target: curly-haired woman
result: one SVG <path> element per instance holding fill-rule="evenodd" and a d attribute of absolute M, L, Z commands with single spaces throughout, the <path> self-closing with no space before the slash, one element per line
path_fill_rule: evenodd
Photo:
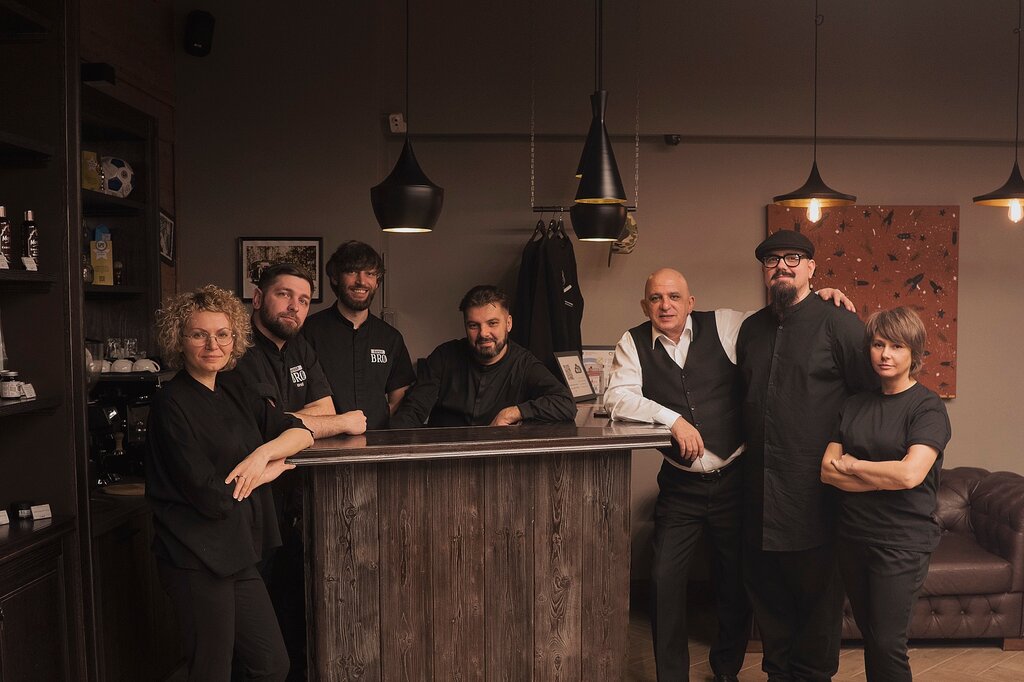
<path fill-rule="evenodd" d="M 157 314 L 158 342 L 167 365 L 181 369 L 157 394 L 151 407 L 146 469 L 146 494 L 153 511 L 155 535 L 153 547 L 162 584 L 174 603 L 178 616 L 191 680 L 215 681 L 231 679 L 233 657 L 245 680 L 284 680 L 290 663 L 270 600 L 256 566 L 265 551 L 281 543 L 268 483 L 290 467 L 284 459 L 312 444 L 312 437 L 299 420 L 275 408 L 246 389 L 240 377 L 229 371 L 250 345 L 250 318 L 241 302 L 230 292 L 211 285 L 169 299 Z"/>

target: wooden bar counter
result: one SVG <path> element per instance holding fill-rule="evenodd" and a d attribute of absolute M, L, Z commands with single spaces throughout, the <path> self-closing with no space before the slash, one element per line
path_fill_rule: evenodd
<path fill-rule="evenodd" d="M 630 449 L 668 445 L 667 428 L 592 419 L 585 405 L 576 424 L 527 424 L 510 427 L 447 428 L 370 432 L 362 436 L 325 439 L 289 460 L 304 472 L 308 639 L 310 680 L 555 680 L 622 681 L 627 639 L 630 545 Z"/>

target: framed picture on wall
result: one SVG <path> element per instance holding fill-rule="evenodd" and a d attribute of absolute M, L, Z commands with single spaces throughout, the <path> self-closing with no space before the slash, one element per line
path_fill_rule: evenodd
<path fill-rule="evenodd" d="M 576 351 L 554 352 L 555 357 L 570 391 L 577 402 L 593 399 L 596 395 L 585 370 L 581 353 Z"/>
<path fill-rule="evenodd" d="M 175 265 L 175 225 L 174 218 L 162 210 L 159 213 L 159 241 L 160 255 L 162 260 L 169 265 Z"/>
<path fill-rule="evenodd" d="M 272 265 L 280 263 L 292 263 L 300 266 L 310 273 L 313 280 L 312 303 L 322 302 L 322 285 L 323 256 L 322 237 L 238 237 L 239 249 L 237 279 L 237 293 L 246 302 L 251 302 L 256 285 L 263 271 Z"/>

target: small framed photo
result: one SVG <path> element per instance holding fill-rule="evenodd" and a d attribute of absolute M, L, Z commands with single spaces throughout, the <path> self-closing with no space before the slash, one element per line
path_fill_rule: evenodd
<path fill-rule="evenodd" d="M 243 301 L 251 302 L 256 284 L 264 270 L 274 264 L 287 262 L 301 266 L 309 272 L 313 280 L 312 303 L 322 302 L 322 282 L 323 258 L 322 237 L 238 237 L 239 248 L 237 292 Z"/>
<path fill-rule="evenodd" d="M 563 351 L 553 353 L 556 359 L 565 380 L 576 402 L 594 399 L 596 395 L 585 370 L 581 353 L 576 351 Z"/>
<path fill-rule="evenodd" d="M 162 210 L 159 213 L 159 242 L 160 256 L 163 261 L 169 265 L 175 265 L 175 225 L 174 218 Z"/>
<path fill-rule="evenodd" d="M 615 351 L 615 345 L 583 345 L 582 350 L 582 356 L 584 368 L 597 395 L 602 395 L 607 389 L 612 369 Z"/>

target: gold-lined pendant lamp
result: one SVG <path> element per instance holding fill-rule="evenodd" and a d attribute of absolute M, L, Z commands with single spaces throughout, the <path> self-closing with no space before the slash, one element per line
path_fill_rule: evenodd
<path fill-rule="evenodd" d="M 591 97 L 592 120 L 577 169 L 577 176 L 580 180 L 574 204 L 570 211 L 573 228 L 579 240 L 615 242 L 623 233 L 627 213 L 625 192 L 605 123 L 605 114 L 607 106 L 607 93 L 602 86 L 603 28 L 603 11 L 602 0 L 595 0 L 595 90 Z"/>
<path fill-rule="evenodd" d="M 773 203 L 784 206 L 806 208 L 808 220 L 815 223 L 822 219 L 821 209 L 827 207 L 851 205 L 857 201 L 855 196 L 839 192 L 829 187 L 822 179 L 816 163 L 817 132 L 818 72 L 818 31 L 825 18 L 818 11 L 818 2 L 815 0 L 814 65 L 814 88 L 813 92 L 814 114 L 813 148 L 812 167 L 807 180 L 802 186 L 792 192 L 774 197 Z"/>
<path fill-rule="evenodd" d="M 1014 31 L 1017 35 L 1017 71 L 1016 94 L 1015 137 L 1014 147 L 1015 159 L 1009 178 L 1005 184 L 992 192 L 974 197 L 973 202 L 979 205 L 1002 207 L 1008 208 L 1008 218 L 1015 223 L 1019 223 L 1024 217 L 1024 179 L 1021 174 L 1018 161 L 1019 151 L 1021 56 L 1022 8 L 1024 4 L 1018 0 L 1018 24 Z"/>

